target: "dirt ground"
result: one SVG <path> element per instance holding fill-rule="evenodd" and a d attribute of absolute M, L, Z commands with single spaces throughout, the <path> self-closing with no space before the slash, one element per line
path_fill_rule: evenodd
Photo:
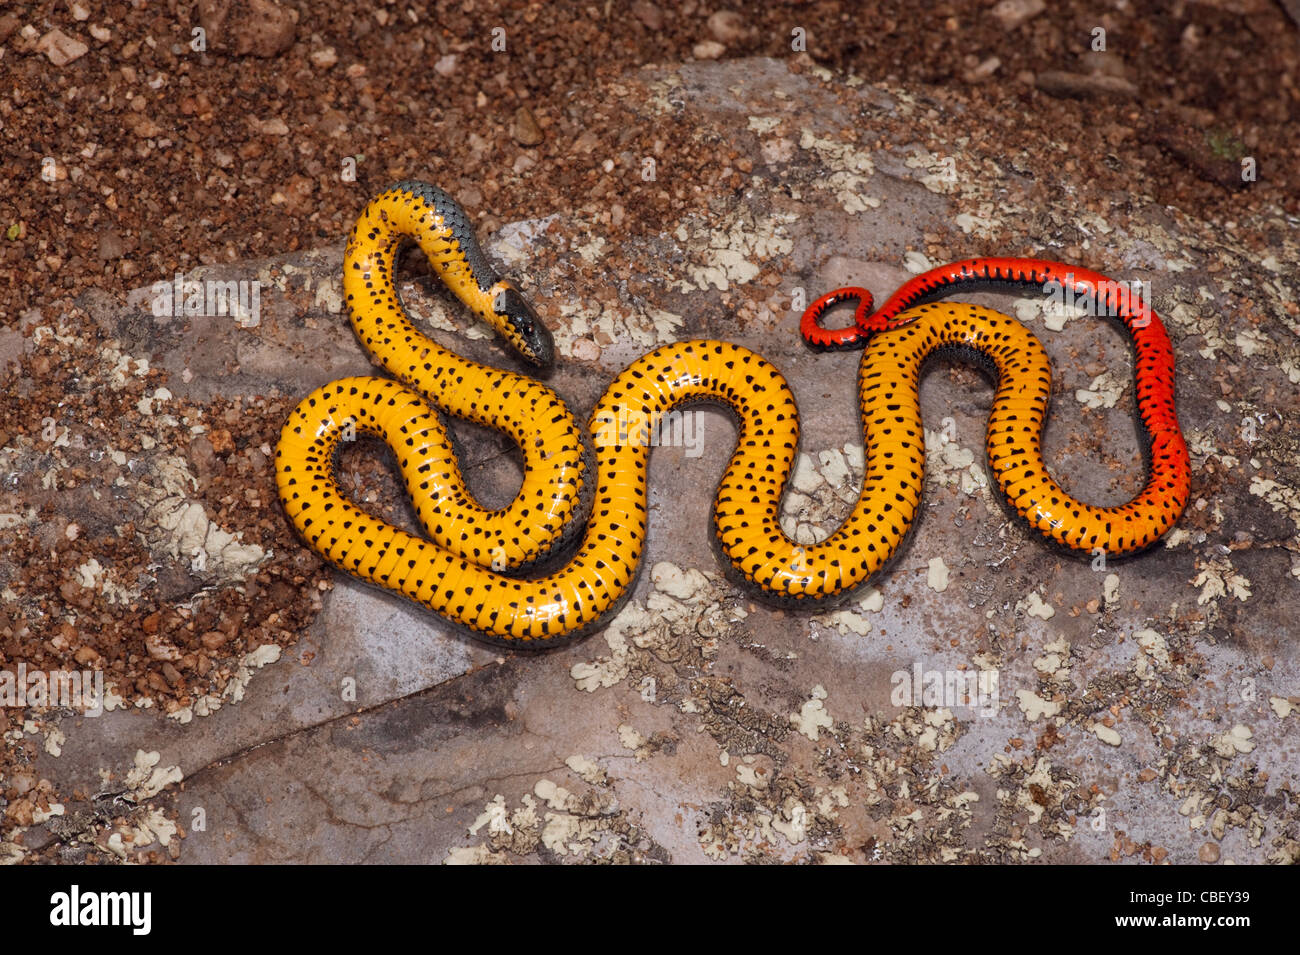
<path fill-rule="evenodd" d="M 954 230 L 934 215 L 913 231 L 889 228 L 855 262 L 1035 253 L 1121 273 L 1127 264 L 1086 228 L 1064 228 L 1051 215 L 1064 189 L 1079 214 L 1148 222 L 1156 209 L 1202 240 L 1206 280 L 1237 267 L 1207 243 L 1221 238 L 1240 259 L 1275 260 L 1294 245 L 1300 207 L 1300 35 L 1285 7 L 1270 0 L 1138 3 L 936 3 L 778 3 L 729 10 L 688 2 L 370 4 L 360 7 L 268 0 L 94 4 L 73 2 L 9 4 L 0 15 L 0 316 L 0 669 L 102 669 L 124 704 L 175 715 L 249 685 L 250 670 L 283 654 L 310 668 L 313 651 L 303 645 L 337 581 L 293 536 L 277 504 L 268 450 L 308 379 L 276 374 L 276 363 L 311 364 L 328 380 L 329 353 L 348 333 L 326 286 L 348 227 L 367 196 L 398 178 L 428 179 L 460 198 L 487 237 L 511 224 L 553 215 L 564 224 L 511 267 L 551 315 L 572 302 L 612 311 L 626 301 L 687 316 L 679 332 L 748 335 L 794 334 L 741 285 L 776 295 L 795 277 L 821 292 L 829 267 L 813 210 L 791 232 L 810 258 L 758 270 L 698 307 L 644 262 L 667 233 L 729 215 L 757 192 L 772 209 L 814 182 L 782 181 L 751 128 L 721 123 L 723 92 L 702 107 L 687 87 L 653 109 L 637 98 L 678 67 L 780 62 L 794 91 L 833 85 L 834 97 L 769 102 L 774 117 L 818 102 L 828 141 L 879 157 L 902 145 L 954 163 L 963 203 L 994 160 L 1014 172 L 1019 212 L 994 226 Z M 179 858 L 180 838 L 109 844 L 112 833 L 164 830 L 178 813 L 143 776 L 73 789 L 39 767 L 65 734 L 55 713 L 0 708 L 0 841 L 25 862 Z M 267 267 L 293 331 L 259 351 L 225 352 L 226 337 L 177 322 L 147 325 L 134 292 L 180 273 L 263 275 Z M 355 490 L 392 521 L 405 514 L 380 456 L 358 447 L 343 462 Z M 645 344 L 626 330 L 595 327 L 569 358 L 625 363 Z M 206 566 L 195 566 L 158 512 L 173 501 L 197 502 Z M 1283 421 L 1298 406 L 1285 361 L 1269 354 L 1278 382 L 1261 375 L 1248 397 Z M 1237 401 L 1257 350 L 1248 343 L 1240 360 L 1204 372 L 1204 395 Z M 1246 284 L 1226 284 L 1218 305 L 1262 329 L 1272 308 Z M 1282 800 L 1270 850 L 1284 858 L 1295 835 L 1294 798 Z M 1004 187 L 973 198 L 964 213 L 989 222 L 1009 199 Z M 1247 610 L 1209 625 L 1247 646 L 1256 637 Z M 509 483 L 489 462 L 509 450 L 478 433 L 482 480 Z M 1120 838 L 1115 855 L 1161 861 L 1170 851 Z M 1210 464 L 1195 493 L 1213 502 L 1226 480 Z M 1224 813 L 1277 794 L 1252 780 Z M 457 346 L 500 364 L 489 341 Z M 1284 428 L 1262 416 L 1259 431 L 1281 442 Z M 1022 859 L 1003 843 L 978 859 Z M 425 282 L 428 267 L 408 257 L 407 275 Z M 582 251 L 595 238 L 603 250 L 598 268 Z M 1225 552 L 1250 545 L 1225 532 Z M 1275 299 L 1294 323 L 1295 299 Z M 469 674 L 494 659 L 470 655 Z M 1050 794 L 1057 781 L 1025 783 Z"/>

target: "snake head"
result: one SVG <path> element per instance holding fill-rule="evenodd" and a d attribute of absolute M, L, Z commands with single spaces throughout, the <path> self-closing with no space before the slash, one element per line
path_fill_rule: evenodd
<path fill-rule="evenodd" d="M 552 335 L 517 288 L 507 280 L 499 280 L 492 290 L 492 309 L 496 327 L 511 345 L 527 360 L 540 368 L 547 369 L 553 365 L 555 351 Z"/>

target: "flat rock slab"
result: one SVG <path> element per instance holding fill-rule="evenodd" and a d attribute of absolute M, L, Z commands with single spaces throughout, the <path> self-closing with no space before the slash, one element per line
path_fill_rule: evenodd
<path fill-rule="evenodd" d="M 719 189 L 710 216 L 663 223 L 661 233 L 609 238 L 600 223 L 541 208 L 535 221 L 508 224 L 486 243 L 554 326 L 563 361 L 552 383 L 582 415 L 625 363 L 662 341 L 713 335 L 754 348 L 786 373 L 801 406 L 803 455 L 784 523 L 797 539 L 821 538 L 847 515 L 861 479 L 854 353 L 810 354 L 795 334 L 801 307 L 836 285 L 865 284 L 882 300 L 913 272 L 990 247 L 1062 259 L 1071 248 L 1091 267 L 1147 282 L 1178 349 L 1180 413 L 1197 473 L 1193 504 L 1174 535 L 1144 556 L 1107 565 L 1060 554 L 1003 513 L 983 469 L 983 427 L 994 389 L 972 366 L 934 363 L 921 388 L 928 440 L 927 504 L 906 550 L 863 598 L 831 614 L 788 614 L 759 605 L 720 578 L 705 528 L 715 484 L 734 446 L 734 425 L 715 409 L 690 412 L 678 440 L 653 452 L 649 553 L 631 603 L 603 633 L 544 654 L 505 653 L 473 643 L 421 610 L 341 576 L 296 647 L 250 660 L 241 695 L 206 715 L 135 710 L 64 722 L 60 755 L 41 754 L 38 770 L 64 792 L 94 793 L 139 765 L 176 769 L 183 779 L 139 798 L 180 821 L 182 862 L 871 861 L 905 862 L 1295 860 L 1300 577 L 1300 465 L 1280 421 L 1295 412 L 1299 374 L 1295 240 L 1272 260 L 1258 260 L 1216 229 L 1127 196 L 1110 211 L 1073 208 L 1064 181 L 965 146 L 980 118 L 945 114 L 912 97 L 757 60 L 637 72 L 610 86 L 609 97 L 689 130 L 699 144 L 732 142 L 749 158 L 739 189 Z M 213 276 L 268 285 L 256 326 L 155 317 L 147 288 L 103 317 L 124 343 L 162 352 L 172 391 L 199 402 L 233 394 L 298 395 L 341 375 L 374 373 L 340 311 L 341 248 L 215 269 Z M 1023 318 L 1046 343 L 1057 379 L 1044 452 L 1058 478 L 1077 496 L 1105 505 L 1128 500 L 1143 484 L 1127 345 L 1106 322 L 1045 312 L 1041 294 L 966 296 Z M 402 294 L 440 342 L 487 363 L 510 364 L 487 336 L 455 330 L 462 316 L 429 278 L 405 283 Z M 459 429 L 474 486 L 486 501 L 506 501 L 519 480 L 517 460 L 492 431 Z M 948 154 L 874 131 L 932 123 Z M 1241 287 L 1252 289 L 1254 320 L 1229 305 Z M 646 188 L 672 188 L 668 161 Z"/>

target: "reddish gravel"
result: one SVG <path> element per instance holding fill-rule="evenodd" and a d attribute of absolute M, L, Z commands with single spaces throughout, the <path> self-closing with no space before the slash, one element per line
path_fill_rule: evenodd
<path fill-rule="evenodd" d="M 716 8 L 694 3 L 445 3 L 428 16 L 391 3 L 347 7 L 317 2 L 285 3 L 299 14 L 287 50 L 269 57 L 218 53 L 247 39 L 228 24 L 210 32 L 207 53 L 189 48 L 203 9 L 232 3 L 97 4 L 57 2 L 13 4 L 0 18 L 0 141 L 0 226 L 10 231 L 0 256 L 3 313 L 11 317 L 34 305 L 53 307 L 91 286 L 122 290 L 203 262 L 256 257 L 338 242 L 365 194 L 401 175 L 424 175 L 465 196 L 467 205 L 505 219 L 587 195 L 603 178 L 581 148 L 584 132 L 604 142 L 636 132 L 602 128 L 590 93 L 595 83 L 639 64 L 677 62 L 699 54 L 791 56 L 792 30 L 802 29 L 812 59 L 872 80 L 945 88 L 973 109 L 1023 125 L 1028 143 L 1072 142 L 1082 178 L 1119 167 L 1134 189 L 1202 214 L 1229 214 L 1241 204 L 1279 203 L 1296 212 L 1300 127 L 1286 121 L 1297 113 L 1300 43 L 1295 26 L 1271 0 L 1180 3 L 1158 14 L 1126 2 L 1098 15 L 1096 2 L 1064 2 L 1009 33 L 990 13 L 988 2 L 878 3 L 870 19 L 859 18 L 860 3 L 767 3 L 733 17 L 710 18 Z M 1035 89 L 1034 76 L 1048 70 L 1125 77 L 1138 91 L 1133 99 L 1057 99 Z M 52 29 L 85 43 L 89 52 L 60 67 L 39 50 Z M 529 150 L 516 142 L 516 115 L 523 108 L 534 116 L 544 141 Z M 1243 154 L 1257 159 L 1260 182 L 1243 192 L 1236 163 Z M 502 189 L 500 178 L 523 155 L 533 162 L 516 188 Z M 339 181 L 344 157 L 363 155 L 352 186 Z M 1106 30 L 1106 52 L 1089 50 L 1097 27 Z M 1000 61 L 988 79 L 976 75 L 990 56 Z M 248 22 L 238 1 L 225 24 Z M 494 30 L 504 30 L 505 52 L 493 52 Z M 40 178 L 45 160 L 53 160 L 54 183 Z"/>

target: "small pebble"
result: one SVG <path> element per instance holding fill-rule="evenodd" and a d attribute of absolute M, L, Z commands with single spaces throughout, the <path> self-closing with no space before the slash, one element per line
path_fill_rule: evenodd
<path fill-rule="evenodd" d="M 723 44 L 710 40 L 695 44 L 692 50 L 692 54 L 696 60 L 717 60 L 726 52 L 726 48 Z"/>
<path fill-rule="evenodd" d="M 750 32 L 743 16 L 735 11 L 727 10 L 721 10 L 714 13 L 708 18 L 707 27 L 714 38 L 720 43 L 725 44 L 733 43 L 743 40 Z"/>
<path fill-rule="evenodd" d="M 334 66 L 338 61 L 338 56 L 333 46 L 328 46 L 311 51 L 309 58 L 313 65 L 321 69 L 328 69 Z"/>
<path fill-rule="evenodd" d="M 295 38 L 297 23 L 296 11 L 274 0 L 199 0 L 197 7 L 198 21 L 205 31 L 208 49 L 237 56 L 275 57 L 292 47 Z"/>
<path fill-rule="evenodd" d="M 991 16 L 1006 30 L 1013 30 L 1042 13 L 1046 8 L 1045 0 L 1000 0 L 990 11 Z"/>
<path fill-rule="evenodd" d="M 1096 74 L 1081 74 L 1058 71 L 1045 71 L 1038 74 L 1035 81 L 1038 89 L 1054 97 L 1132 99 L 1137 97 L 1138 89 L 1134 84 L 1120 77 Z"/>
<path fill-rule="evenodd" d="M 120 259 L 124 253 L 124 242 L 116 232 L 106 230 L 99 238 L 97 249 L 97 254 L 100 259 L 107 262 Z"/>
<path fill-rule="evenodd" d="M 990 56 L 971 69 L 966 71 L 963 75 L 964 80 L 969 83 L 979 83 L 991 78 L 1001 66 L 1001 59 L 996 56 Z"/>
<path fill-rule="evenodd" d="M 36 44 L 36 51 L 44 54 L 52 64 L 58 67 L 63 67 L 83 56 L 89 49 L 85 43 L 74 37 L 70 36 L 55 28 L 44 34 Z"/>
<path fill-rule="evenodd" d="M 537 146 L 543 141 L 543 133 L 532 111 L 526 106 L 520 106 L 515 113 L 512 134 L 516 142 L 524 146 Z"/>
<path fill-rule="evenodd" d="M 220 648 L 228 641 L 229 637 L 225 632 L 218 630 L 213 630 L 205 633 L 200 637 L 200 641 L 205 648 L 209 650 L 215 650 Z"/>
<path fill-rule="evenodd" d="M 658 6 L 646 0 L 638 0 L 631 5 L 631 14 L 648 29 L 654 32 L 660 31 L 664 24 L 664 15 Z"/>

